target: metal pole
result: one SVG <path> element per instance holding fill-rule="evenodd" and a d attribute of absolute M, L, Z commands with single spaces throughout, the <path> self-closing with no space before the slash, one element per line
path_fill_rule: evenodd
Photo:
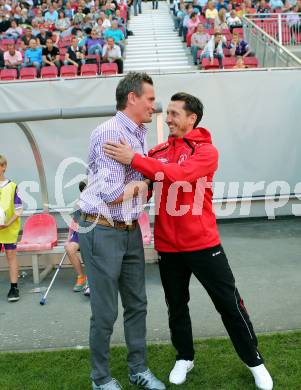
<path fill-rule="evenodd" d="M 278 35 L 279 44 L 282 45 L 282 22 L 281 18 L 282 14 L 279 13 L 277 16 L 278 16 L 278 34 L 279 36 Z"/>
<path fill-rule="evenodd" d="M 42 158 L 40 152 L 38 145 L 34 136 L 31 130 L 27 124 L 20 122 L 15 122 L 22 131 L 27 139 L 31 147 L 35 160 L 38 171 L 40 186 L 42 197 L 43 210 L 48 213 L 48 206 L 49 202 L 47 186 L 45 171 Z"/>

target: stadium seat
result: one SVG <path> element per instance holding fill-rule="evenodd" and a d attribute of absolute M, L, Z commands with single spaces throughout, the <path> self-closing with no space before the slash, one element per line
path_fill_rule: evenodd
<path fill-rule="evenodd" d="M 202 60 L 202 68 L 206 70 L 213 69 L 219 69 L 219 64 L 217 59 L 215 58 L 214 57 L 214 62 L 215 63 L 211 64 L 211 60 L 209 58 L 205 58 L 203 59 Z"/>
<path fill-rule="evenodd" d="M 14 44 L 15 42 L 13 39 L 9 39 L 5 38 L 1 40 L 1 45 L 6 51 L 7 49 L 7 45 L 10 44 Z"/>
<path fill-rule="evenodd" d="M 141 231 L 143 242 L 144 245 L 148 245 L 151 243 L 152 235 L 149 217 L 148 213 L 145 211 L 143 211 L 140 215 L 138 221 Z"/>
<path fill-rule="evenodd" d="M 223 65 L 225 69 L 229 69 L 234 68 L 232 67 L 236 65 L 236 58 L 234 57 L 224 57 L 223 60 Z"/>
<path fill-rule="evenodd" d="M 20 79 L 22 80 L 26 80 L 35 79 L 37 76 L 37 69 L 34 67 L 25 67 L 27 68 L 22 68 L 20 71 Z"/>
<path fill-rule="evenodd" d="M 61 77 L 76 77 L 77 73 L 77 67 L 74 65 L 65 65 L 61 67 L 61 72 L 60 70 Z"/>
<path fill-rule="evenodd" d="M 98 68 L 97 64 L 85 64 L 81 66 L 81 76 L 96 76 L 98 72 Z"/>
<path fill-rule="evenodd" d="M 3 82 L 4 81 L 16 80 L 18 76 L 17 74 L 17 70 L 15 69 L 3 69 L 2 71 L 1 69 L 0 78 Z"/>
<path fill-rule="evenodd" d="M 17 251 L 34 251 L 49 250 L 53 248 L 57 243 L 57 226 L 56 221 L 54 217 L 50 215 L 45 213 L 46 214 L 38 214 L 28 217 L 24 224 L 22 237 L 20 242 L 17 245 Z"/>
<path fill-rule="evenodd" d="M 41 69 L 41 78 L 56 78 L 58 75 L 58 70 L 56 66 L 46 66 Z"/>
<path fill-rule="evenodd" d="M 248 66 L 250 68 L 254 67 L 255 68 L 259 67 L 258 66 L 258 61 L 256 57 L 244 57 L 244 64 Z"/>
<path fill-rule="evenodd" d="M 105 76 L 118 74 L 118 67 L 116 63 L 105 63 L 101 64 L 101 75 L 105 75 Z"/>

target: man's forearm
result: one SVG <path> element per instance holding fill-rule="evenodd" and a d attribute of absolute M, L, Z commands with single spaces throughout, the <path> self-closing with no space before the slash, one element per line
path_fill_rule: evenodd
<path fill-rule="evenodd" d="M 135 182 L 128 183 L 125 187 L 125 189 L 123 193 L 116 199 L 112 202 L 108 203 L 111 205 L 116 205 L 135 197 L 139 195 L 144 195 L 146 199 L 148 188 L 148 183 L 145 181 L 133 181 Z"/>

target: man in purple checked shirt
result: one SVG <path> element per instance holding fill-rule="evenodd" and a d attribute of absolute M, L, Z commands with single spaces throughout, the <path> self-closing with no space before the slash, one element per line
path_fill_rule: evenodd
<path fill-rule="evenodd" d="M 137 221 L 139 214 L 138 206 L 141 201 L 141 192 L 147 192 L 147 184 L 142 175 L 130 167 L 121 164 L 106 156 L 102 145 L 108 141 L 120 142 L 123 138 L 136 152 L 147 155 L 145 140 L 147 130 L 143 124 L 151 122 L 155 107 L 155 97 L 152 79 L 145 73 L 137 73 L 131 72 L 120 81 L 116 90 L 117 114 L 112 118 L 95 129 L 91 135 L 88 162 L 88 183 L 80 198 L 81 216 L 79 222 L 79 238 L 81 250 L 84 259 L 91 292 L 91 305 L 92 313 L 90 325 L 90 344 L 92 360 L 92 389 L 97 390 L 119 390 L 121 386 L 116 379 L 111 377 L 108 363 L 110 339 L 118 312 L 118 292 L 120 292 L 124 313 L 124 330 L 128 353 L 129 382 L 147 390 L 165 390 L 165 385 L 153 375 L 147 367 L 146 356 L 146 310 L 147 302 L 145 288 L 145 263 L 142 237 Z"/>

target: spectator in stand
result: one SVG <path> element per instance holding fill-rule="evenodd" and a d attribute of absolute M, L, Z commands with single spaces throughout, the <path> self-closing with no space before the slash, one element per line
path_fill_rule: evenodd
<path fill-rule="evenodd" d="M 50 5 L 48 10 L 45 15 L 45 21 L 49 21 L 51 24 L 55 24 L 58 19 L 58 13 L 55 9 L 53 5 Z"/>
<path fill-rule="evenodd" d="M 45 20 L 43 16 L 42 10 L 38 8 L 36 10 L 36 15 L 34 19 L 38 24 L 42 24 L 46 21 Z"/>
<path fill-rule="evenodd" d="M 71 23 L 70 19 L 65 16 L 65 12 L 61 10 L 60 9 L 58 19 L 55 23 L 55 28 L 56 30 L 59 34 L 60 35 L 71 27 Z"/>
<path fill-rule="evenodd" d="M 38 37 L 36 36 L 40 33 L 40 29 L 39 24 L 36 19 L 33 19 L 31 24 L 32 30 L 32 34 L 34 37 Z"/>
<path fill-rule="evenodd" d="M 227 20 L 227 23 L 231 33 L 232 33 L 234 28 L 240 28 L 242 27 L 242 23 L 240 18 L 237 15 L 235 10 L 233 10 L 230 12 L 230 16 Z"/>
<path fill-rule="evenodd" d="M 91 37 L 88 38 L 86 42 L 86 46 L 88 55 L 92 55 L 96 54 L 101 56 L 102 54 L 102 48 L 105 42 L 104 41 L 100 36 L 98 33 L 99 32 L 95 29 L 93 29 L 91 33 Z"/>
<path fill-rule="evenodd" d="M 142 12 L 142 0 L 133 0 L 134 16 L 137 16 L 138 15 L 138 11 L 139 9 L 139 14 L 143 13 Z"/>
<path fill-rule="evenodd" d="M 237 17 L 238 15 L 241 19 L 244 15 L 248 14 L 252 14 L 256 13 L 256 11 L 252 6 L 252 2 L 248 0 L 246 0 L 241 4 L 239 12 L 238 10 L 237 13 Z"/>
<path fill-rule="evenodd" d="M 73 18 L 74 14 L 74 9 L 72 7 L 70 2 L 68 1 L 65 6 L 65 11 L 64 9 L 65 15 L 65 16 L 71 20 Z"/>
<path fill-rule="evenodd" d="M 193 12 L 190 16 L 190 20 L 189 18 L 187 26 L 188 30 L 188 34 L 190 34 L 196 31 L 196 29 L 198 26 L 200 22 L 199 18 L 197 14 Z"/>
<path fill-rule="evenodd" d="M 192 3 L 194 11 L 197 15 L 200 15 L 202 12 L 202 7 L 198 4 L 198 0 L 193 0 Z"/>
<path fill-rule="evenodd" d="M 25 32 L 21 39 L 21 43 L 20 45 L 22 50 L 24 51 L 29 47 L 29 43 L 31 39 L 36 38 L 32 35 L 32 31 L 31 27 L 28 26 L 25 30 Z"/>
<path fill-rule="evenodd" d="M 197 53 L 199 50 L 203 50 L 210 39 L 210 35 L 206 32 L 204 31 L 204 27 L 200 22 L 197 28 L 197 31 L 192 35 L 191 42 L 191 50 L 195 66 L 196 64 L 197 66 Z"/>
<path fill-rule="evenodd" d="M 71 44 L 70 48 L 69 46 L 65 55 L 65 59 L 64 64 L 67 65 L 74 65 L 78 68 L 78 72 L 80 72 L 81 64 L 82 66 L 85 62 L 85 57 L 83 48 L 78 46 L 78 41 L 76 37 L 72 37 Z"/>
<path fill-rule="evenodd" d="M 8 44 L 7 48 L 8 50 L 4 52 L 4 63 L 6 68 L 9 69 L 16 69 L 18 73 L 18 77 L 19 76 L 19 72 L 22 64 L 22 56 L 20 52 L 16 50 L 15 45 L 16 44 Z"/>
<path fill-rule="evenodd" d="M 78 7 L 78 9 L 75 15 L 74 14 L 73 23 L 75 25 L 79 25 L 84 22 L 85 13 L 84 15 L 82 7 Z"/>
<path fill-rule="evenodd" d="M 105 29 L 103 26 L 103 23 L 101 18 L 99 18 L 98 20 L 97 18 L 97 23 L 95 24 L 94 29 L 97 30 L 98 35 L 103 36 L 103 31 L 104 33 Z"/>
<path fill-rule="evenodd" d="M 218 12 L 213 1 L 211 0 L 209 1 L 208 2 L 208 6 L 205 12 L 205 17 L 208 22 L 208 26 L 210 29 L 210 27 L 212 23 L 218 15 Z"/>
<path fill-rule="evenodd" d="M 25 8 L 23 8 L 20 13 L 20 17 L 19 24 L 24 25 L 30 25 L 32 20 L 32 18 L 30 18 L 28 14 L 28 10 Z"/>
<path fill-rule="evenodd" d="M 41 65 L 42 67 L 42 48 L 37 46 L 37 40 L 34 38 L 30 40 L 28 49 L 26 49 L 24 59 L 24 67 L 35 67 L 37 70 L 38 77 L 39 76 Z"/>
<path fill-rule="evenodd" d="M 228 25 L 226 19 L 226 10 L 225 8 L 221 8 L 218 13 L 218 15 L 215 19 L 214 23 L 214 27 L 219 29 L 222 30 L 228 30 Z"/>
<path fill-rule="evenodd" d="M 296 5 L 291 12 L 288 13 L 286 17 L 286 21 L 288 26 L 289 26 L 291 37 L 292 43 L 296 43 L 296 39 L 295 34 L 299 34 L 301 31 L 301 22 L 300 17 L 298 13 L 299 8 L 298 5 Z"/>
<path fill-rule="evenodd" d="M 180 8 L 177 12 L 175 20 L 175 30 L 178 30 L 178 35 L 181 36 L 183 35 L 183 22 L 184 18 L 186 15 L 186 8 L 184 3 L 182 3 L 180 4 Z"/>
<path fill-rule="evenodd" d="M 206 45 L 202 53 L 200 58 L 201 60 L 205 58 L 210 58 L 211 63 L 213 66 L 214 62 L 214 58 L 218 58 L 219 68 L 223 68 L 222 60 L 224 56 L 223 51 L 223 45 L 222 34 L 219 32 L 215 32 L 214 36 L 212 37 Z"/>
<path fill-rule="evenodd" d="M 21 27 L 19 26 L 18 25 L 16 20 L 12 20 L 11 23 L 10 27 L 5 33 L 5 37 L 9 39 L 14 39 L 16 42 L 21 35 L 22 35 L 23 31 Z"/>
<path fill-rule="evenodd" d="M 38 45 L 42 47 L 46 47 L 46 41 L 48 38 L 52 38 L 52 32 L 48 31 L 44 25 L 41 25 L 40 28 L 40 32 L 37 36 L 36 38 L 37 38 Z"/>
<path fill-rule="evenodd" d="M 109 28 L 111 28 L 111 20 L 110 16 L 106 14 L 102 11 L 100 14 L 100 18 L 102 19 L 102 25 L 105 30 Z"/>
<path fill-rule="evenodd" d="M 224 0 L 218 0 L 217 5 L 216 3 L 216 8 L 218 12 L 222 9 L 228 10 L 226 9 L 228 9 L 228 5 L 226 1 Z"/>
<path fill-rule="evenodd" d="M 105 39 L 112 38 L 114 39 L 115 44 L 119 45 L 121 49 L 121 54 L 123 54 L 125 46 L 125 38 L 123 32 L 118 28 L 118 24 L 117 20 L 112 20 L 111 28 L 106 30 L 104 33 L 104 37 Z"/>
<path fill-rule="evenodd" d="M 276 10 L 277 9 L 282 9 L 284 5 L 282 1 L 283 0 L 270 0 L 269 3 L 269 5 L 272 11 Z"/>
<path fill-rule="evenodd" d="M 259 4 L 256 11 L 257 13 L 262 14 L 270 13 L 270 8 L 268 4 L 267 4 L 265 0 L 260 0 Z"/>
<path fill-rule="evenodd" d="M 153 11 L 154 9 L 158 9 L 158 0 L 152 0 L 152 7 Z"/>
<path fill-rule="evenodd" d="M 46 42 L 46 46 L 42 51 L 42 55 L 43 65 L 46 66 L 56 66 L 59 72 L 61 66 L 60 59 L 59 49 L 55 46 L 54 46 L 52 38 L 47 38 Z"/>
<path fill-rule="evenodd" d="M 114 38 L 108 38 L 106 43 L 103 48 L 103 52 L 102 54 L 103 58 L 103 62 L 108 62 L 112 63 L 113 62 L 117 64 L 118 68 L 118 73 L 121 74 L 123 73 L 123 61 L 122 59 L 120 46 L 116 45 L 114 41 Z"/>
<path fill-rule="evenodd" d="M 182 32 L 183 38 L 183 42 L 186 42 L 186 38 L 188 31 L 188 23 L 190 19 L 190 17 L 194 10 L 193 9 L 193 5 L 191 4 L 187 4 L 186 7 L 186 13 L 183 19 L 183 28 Z"/>
<path fill-rule="evenodd" d="M 240 56 L 243 58 L 249 56 L 250 56 L 254 53 L 252 53 L 250 48 L 248 42 L 247 42 L 241 38 L 240 37 L 238 33 L 234 31 L 233 34 L 232 40 L 230 44 L 230 50 L 231 56 Z"/>

